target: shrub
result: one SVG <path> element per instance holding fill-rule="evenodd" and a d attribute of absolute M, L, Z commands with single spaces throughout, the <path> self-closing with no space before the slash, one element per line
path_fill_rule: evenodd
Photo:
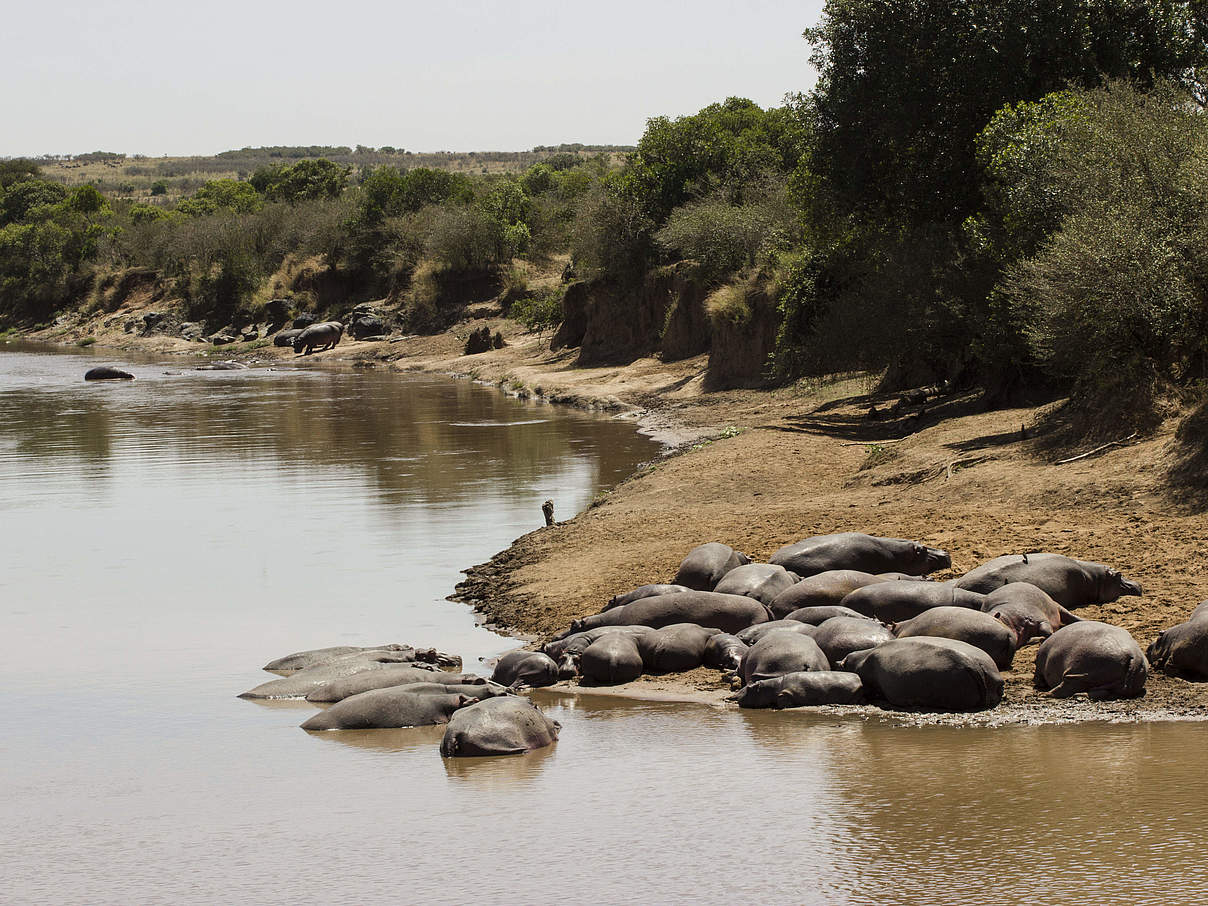
<path fill-rule="evenodd" d="M 656 234 L 657 241 L 664 250 L 699 262 L 707 277 L 715 279 L 727 276 L 744 267 L 754 266 L 761 251 L 772 251 L 775 245 L 784 241 L 792 224 L 792 216 L 785 205 L 772 202 L 731 205 L 717 198 L 682 206 L 673 211 L 666 223 Z"/>
<path fill-rule="evenodd" d="M 505 256 L 505 235 L 503 226 L 497 219 L 483 211 L 468 207 L 464 208 L 442 208 L 435 211 L 425 246 L 426 255 L 445 269 L 464 272 L 489 270 L 498 266 Z"/>
<path fill-rule="evenodd" d="M 527 296 L 513 303 L 508 316 L 524 325 L 528 330 L 536 332 L 555 328 L 562 320 L 561 301 L 562 293 L 560 288 L 553 288 L 544 292 Z"/>

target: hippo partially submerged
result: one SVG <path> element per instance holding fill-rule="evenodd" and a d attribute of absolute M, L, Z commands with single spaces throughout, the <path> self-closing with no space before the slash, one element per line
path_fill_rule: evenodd
<path fill-rule="evenodd" d="M 423 726 L 447 723 L 454 712 L 474 700 L 464 695 L 453 693 L 431 693 L 415 691 L 409 686 L 399 686 L 364 692 L 344 699 L 312 717 L 300 725 L 302 729 L 310 731 L 396 728 Z"/>
<path fill-rule="evenodd" d="M 332 680 L 316 687 L 305 695 L 306 700 L 313 703 L 337 702 L 354 695 L 377 689 L 413 684 L 452 686 L 489 685 L 485 677 L 462 673 L 452 673 L 405 664 L 386 664 L 379 668 Z"/>
<path fill-rule="evenodd" d="M 276 699 L 303 698 L 318 687 L 338 679 L 369 671 L 378 670 L 391 663 L 411 663 L 410 652 L 368 651 L 345 655 L 298 671 L 288 676 L 266 682 L 243 693 L 238 697 L 250 699 Z"/>
<path fill-rule="evenodd" d="M 83 377 L 85 381 L 134 380 L 134 375 L 128 372 L 109 366 L 99 366 L 88 370 Z"/>
<path fill-rule="evenodd" d="M 440 745 L 441 755 L 445 757 L 516 755 L 547 746 L 557 740 L 560 725 L 547 717 L 534 703 L 523 697 L 509 696 L 489 699 L 461 708 L 453 715 Z"/>

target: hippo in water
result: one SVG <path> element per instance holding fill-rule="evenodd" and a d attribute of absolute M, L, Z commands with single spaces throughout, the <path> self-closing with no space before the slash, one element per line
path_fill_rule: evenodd
<path fill-rule="evenodd" d="M 986 596 L 981 609 L 1013 630 L 1018 640 L 1017 647 L 1021 647 L 1035 638 L 1047 638 L 1064 625 L 1079 621 L 1079 618 L 1060 605 L 1041 589 L 1027 582 L 1012 582 L 997 589 Z"/>
<path fill-rule="evenodd" d="M 345 655 L 261 684 L 239 695 L 242 699 L 276 699 L 303 698 L 316 688 L 335 680 L 363 672 L 383 669 L 387 664 L 398 663 L 411 664 L 410 652 L 368 651 Z"/>
<path fill-rule="evenodd" d="M 338 646 L 297 652 L 274 659 L 261 669 L 270 672 L 284 674 L 295 672 L 348 655 L 369 651 L 414 652 L 412 647 L 396 643 L 364 647 Z"/>
<path fill-rule="evenodd" d="M 800 577 L 777 565 L 752 563 L 737 567 L 726 574 L 713 590 L 718 593 L 745 595 L 768 605 L 781 593 L 800 581 Z"/>
<path fill-rule="evenodd" d="M 743 708 L 774 708 L 778 709 L 817 705 L 848 704 L 863 704 L 865 700 L 862 681 L 855 673 L 826 670 L 820 671 L 796 672 L 758 681 L 745 686 L 729 698 Z"/>
<path fill-rule="evenodd" d="M 301 724 L 302 729 L 310 731 L 398 728 L 449 723 L 452 713 L 474 700 L 464 695 L 453 693 L 425 693 L 412 691 L 410 686 L 399 686 L 363 692 L 340 701 Z"/>
<path fill-rule="evenodd" d="M 574 621 L 567 635 L 603 626 L 642 625 L 658 628 L 676 623 L 688 622 L 719 629 L 724 632 L 736 632 L 749 626 L 768 621 L 768 609 L 755 599 L 744 596 L 698 591 L 690 591 L 640 599 L 629 604 Z"/>
<path fill-rule="evenodd" d="M 708 629 L 692 623 L 681 623 L 667 626 L 634 638 L 644 666 L 644 673 L 655 674 L 675 673 L 694 669 L 701 666 L 709 639 L 720 632 L 715 629 Z"/>
<path fill-rule="evenodd" d="M 440 746 L 441 755 L 445 757 L 508 755 L 520 754 L 552 744 L 558 738 L 559 724 L 545 716 L 537 706 L 526 698 L 511 696 L 487 699 L 460 709 L 451 718 Z"/>
<path fill-rule="evenodd" d="M 670 584 L 646 584 L 621 595 L 613 596 L 601 612 L 644 598 L 659 595 L 677 593 L 692 590 L 685 586 Z"/>
<path fill-rule="evenodd" d="M 911 618 L 931 608 L 943 606 L 954 606 L 980 610 L 985 596 L 945 584 L 926 582 L 891 581 L 865 586 L 856 590 L 844 598 L 841 605 L 885 622 L 900 622 Z"/>
<path fill-rule="evenodd" d="M 1011 582 L 1027 582 L 1041 589 L 1060 605 L 1071 610 L 1096 604 L 1110 603 L 1122 596 L 1143 594 L 1140 584 L 1124 578 L 1118 570 L 1103 564 L 1075 559 L 1052 553 L 1033 553 L 998 557 L 974 569 L 951 583 L 958 588 L 988 594 Z"/>
<path fill-rule="evenodd" d="M 518 686 L 541 687 L 555 684 L 559 678 L 559 665 L 544 653 L 518 649 L 506 653 L 498 659 L 490 680 L 505 686 Z"/>
<path fill-rule="evenodd" d="M 890 626 L 890 630 L 896 638 L 907 638 L 920 636 L 956 639 L 969 643 L 986 652 L 1000 670 L 1010 668 L 1017 646 L 1017 636 L 1011 628 L 987 613 L 962 607 L 941 606 L 927 610 L 915 617 Z"/>
<path fill-rule="evenodd" d="M 127 380 L 134 380 L 134 375 L 128 372 L 109 366 L 99 366 L 88 370 L 85 374 L 84 379 L 86 381 Z"/>
<path fill-rule="evenodd" d="M 337 702 L 356 694 L 376 689 L 413 684 L 431 685 L 436 684 L 463 687 L 469 685 L 492 685 L 483 677 L 472 674 L 445 672 L 404 663 L 383 665 L 380 669 L 365 671 L 333 680 L 316 687 L 305 695 L 306 700 L 315 703 Z"/>
<path fill-rule="evenodd" d="M 826 657 L 815 641 L 807 635 L 789 631 L 778 631 L 766 635 L 752 646 L 744 657 L 738 672 L 744 685 L 773 677 L 800 671 L 822 671 L 831 669 Z"/>
<path fill-rule="evenodd" d="M 1085 691 L 1091 699 L 1130 698 L 1142 695 L 1148 675 L 1149 665 L 1140 647 L 1130 634 L 1122 628 L 1096 621 L 1080 621 L 1059 630 L 1041 644 L 1036 657 L 1034 681 L 1037 688 L 1049 690 L 1051 696 L 1063 698 Z"/>
<path fill-rule="evenodd" d="M 738 567 L 750 563 L 750 558 L 719 542 L 710 542 L 694 548 L 681 563 L 674 580 L 675 584 L 699 591 L 713 591 L 715 587 L 728 572 Z"/>
<path fill-rule="evenodd" d="M 304 329 L 293 340 L 293 348 L 296 353 L 308 355 L 318 346 L 320 351 L 333 348 L 339 343 L 343 332 L 343 325 L 336 321 L 330 321 L 314 324 Z"/>
<path fill-rule="evenodd" d="M 841 669 L 859 674 L 868 699 L 886 701 L 891 707 L 929 711 L 974 711 L 995 707 L 1001 700 L 1004 685 L 1001 675 L 991 658 L 979 648 L 958 640 L 920 636 L 890 641 L 875 648 L 853 653 L 842 662 Z"/>
<path fill-rule="evenodd" d="M 608 632 L 592 642 L 578 657 L 578 671 L 585 684 L 614 685 L 630 682 L 641 676 L 644 670 L 644 661 L 636 640 L 645 637 L 624 634 L 617 632 Z"/>
<path fill-rule="evenodd" d="M 1193 682 L 1208 682 L 1208 607 L 1201 603 L 1193 612 L 1187 621 L 1162 632 L 1147 650 L 1147 657 L 1154 669 Z"/>
<path fill-rule="evenodd" d="M 770 607 L 776 618 L 782 618 L 797 610 L 808 607 L 835 606 L 848 594 L 859 588 L 887 580 L 871 574 L 855 570 L 827 570 L 804 579 L 784 591 L 771 602 Z"/>
<path fill-rule="evenodd" d="M 770 559 L 771 563 L 780 565 L 804 578 L 829 570 L 855 570 L 873 574 L 895 572 L 921 576 L 951 566 L 949 553 L 910 540 L 872 536 L 861 533 L 844 533 L 812 537 L 780 548 Z"/>

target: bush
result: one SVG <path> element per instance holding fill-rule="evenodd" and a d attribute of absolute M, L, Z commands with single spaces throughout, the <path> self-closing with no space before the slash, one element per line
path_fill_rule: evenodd
<path fill-rule="evenodd" d="M 485 212 L 471 208 L 441 208 L 435 212 L 425 246 L 426 255 L 447 270 L 466 272 L 490 270 L 498 266 L 505 257 L 505 229 L 498 220 Z"/>
<path fill-rule="evenodd" d="M 524 325 L 528 330 L 536 332 L 556 328 L 562 319 L 561 302 L 562 292 L 560 288 L 553 288 L 542 293 L 527 296 L 513 303 L 508 316 Z"/>
<path fill-rule="evenodd" d="M 776 245 L 786 242 L 793 218 L 786 205 L 767 202 L 731 206 L 718 198 L 685 205 L 674 210 L 663 227 L 656 234 L 656 239 L 664 250 L 699 262 L 707 278 L 718 279 L 732 274 L 741 268 L 754 266 L 761 251 L 774 251 Z"/>

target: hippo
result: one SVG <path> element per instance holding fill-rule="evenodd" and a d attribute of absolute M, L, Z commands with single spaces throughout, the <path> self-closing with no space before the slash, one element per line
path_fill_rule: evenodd
<path fill-rule="evenodd" d="M 787 631 L 796 632 L 806 635 L 813 636 L 816 631 L 815 626 L 798 621 L 785 619 L 772 621 L 749 627 L 735 634 L 738 639 L 748 646 L 753 645 L 770 632 L 777 631 Z"/>
<path fill-rule="evenodd" d="M 506 653 L 497 660 L 491 680 L 506 686 L 518 686 L 541 687 L 555 684 L 559 678 L 559 666 L 546 653 L 517 649 Z"/>
<path fill-rule="evenodd" d="M 885 573 L 879 573 L 876 577 L 884 580 L 901 581 L 931 581 L 928 575 L 915 575 L 899 572 L 887 572 Z"/>
<path fill-rule="evenodd" d="M 770 607 L 775 618 L 783 618 L 793 611 L 806 607 L 829 606 L 837 605 L 847 594 L 859 588 L 885 580 L 871 574 L 855 570 L 827 570 L 804 579 L 784 591 L 771 602 Z"/>
<path fill-rule="evenodd" d="M 1041 589 L 1027 582 L 1012 582 L 997 589 L 987 595 L 982 605 L 982 610 L 1012 629 L 1018 638 L 1017 647 L 1021 647 L 1035 638 L 1047 638 L 1064 625 L 1079 621 L 1079 618 L 1060 605 Z"/>
<path fill-rule="evenodd" d="M 441 756 L 448 757 L 515 755 L 550 745 L 558 738 L 559 724 L 545 716 L 536 705 L 524 697 L 509 696 L 487 699 L 457 710 L 450 720 L 440 746 Z"/>
<path fill-rule="evenodd" d="M 962 641 L 943 638 L 917 636 L 887 642 L 875 648 L 855 652 L 844 659 L 839 668 L 858 674 L 863 682 L 865 693 L 870 700 L 882 701 L 895 708 L 929 711 L 976 711 L 994 707 L 1002 700 L 1003 680 L 992 659 L 981 649 Z"/>
<path fill-rule="evenodd" d="M 242 693 L 238 697 L 248 699 L 275 699 L 302 698 L 318 687 L 337 679 L 354 675 L 362 672 L 381 669 L 388 664 L 397 663 L 409 664 L 410 652 L 368 651 L 345 655 L 298 671 L 288 676 L 268 681 Z"/>
<path fill-rule="evenodd" d="M 84 376 L 84 381 L 130 380 L 134 380 L 134 375 L 123 370 L 108 366 L 99 366 L 88 370 Z"/>
<path fill-rule="evenodd" d="M 806 623 L 813 625 L 818 625 L 834 617 L 847 617 L 863 619 L 876 622 L 873 618 L 847 607 L 835 605 L 803 607 L 788 614 L 784 619 Z"/>
<path fill-rule="evenodd" d="M 699 591 L 713 591 L 715 587 L 726 574 L 733 569 L 750 563 L 750 558 L 719 542 L 710 542 L 694 548 L 681 563 L 674 580 L 675 584 Z"/>
<path fill-rule="evenodd" d="M 653 632 L 635 637 L 636 646 L 641 655 L 645 673 L 654 674 L 675 673 L 694 669 L 702 665 L 705 649 L 710 638 L 720 632 L 716 629 L 708 629 L 692 623 L 680 623 L 666 626 Z"/>
<path fill-rule="evenodd" d="M 952 582 L 956 587 L 986 594 L 1012 582 L 1027 582 L 1041 589 L 1060 605 L 1071 610 L 1091 605 L 1109 603 L 1127 595 L 1139 596 L 1143 593 L 1140 584 L 1124 578 L 1119 571 L 1107 565 L 1075 559 L 1052 553 L 1031 553 L 1023 555 L 1009 555 L 996 558 L 974 569 Z"/>
<path fill-rule="evenodd" d="M 601 612 L 647 597 L 675 593 L 692 590 L 685 586 L 670 584 L 646 584 L 621 595 L 613 596 Z"/>
<path fill-rule="evenodd" d="M 767 622 L 769 615 L 766 606 L 750 597 L 699 591 L 685 592 L 644 598 L 605 612 L 574 621 L 567 635 L 607 625 L 644 625 L 657 628 L 676 623 L 690 622 L 733 633 L 757 623 Z"/>
<path fill-rule="evenodd" d="M 1143 696 L 1149 665 L 1140 647 L 1130 634 L 1122 628 L 1096 621 L 1080 621 L 1058 630 L 1041 644 L 1036 657 L 1034 683 L 1038 689 L 1047 690 L 1051 696 L 1063 698 L 1085 691 L 1094 700 Z"/>
<path fill-rule="evenodd" d="M 738 670 L 743 657 L 750 647 L 732 634 L 719 633 L 710 637 L 704 652 L 703 665 L 710 668 L 729 672 Z"/>
<path fill-rule="evenodd" d="M 907 638 L 920 636 L 956 639 L 969 643 L 986 652 L 1000 670 L 1010 668 L 1017 646 L 1017 636 L 1011 628 L 987 613 L 962 607 L 941 606 L 927 610 L 917 616 L 899 623 L 891 623 L 890 630 L 896 638 Z"/>
<path fill-rule="evenodd" d="M 1195 682 L 1208 682 L 1208 609 L 1201 603 L 1185 622 L 1163 631 L 1149 647 L 1146 654 L 1153 668 L 1173 676 Z"/>
<path fill-rule="evenodd" d="M 839 616 L 826 621 L 819 625 L 813 637 L 831 664 L 837 664 L 852 652 L 872 648 L 891 640 L 893 636 L 888 628 L 877 622 L 864 617 L 845 617 Z"/>
<path fill-rule="evenodd" d="M 300 725 L 302 729 L 310 731 L 379 729 L 423 726 L 448 723 L 453 712 L 474 701 L 467 696 L 453 693 L 427 694 L 411 691 L 408 685 L 367 691 L 348 697 L 310 718 Z"/>
<path fill-rule="evenodd" d="M 309 355 L 318 346 L 320 351 L 333 348 L 339 343 L 343 332 L 343 325 L 337 321 L 316 323 L 306 328 L 293 339 L 293 348 L 296 353 Z"/>
<path fill-rule="evenodd" d="M 751 563 L 737 567 L 726 574 L 713 590 L 718 593 L 745 595 L 768 605 L 781 593 L 800 581 L 800 577 L 778 565 Z"/>
<path fill-rule="evenodd" d="M 274 336 L 273 343 L 274 347 L 292 347 L 295 339 L 303 332 L 303 328 L 289 328 L 279 332 Z"/>
<path fill-rule="evenodd" d="M 201 371 L 228 371 L 249 370 L 249 366 L 236 361 L 228 360 L 208 363 L 204 365 L 197 366 L 194 370 Z"/>
<path fill-rule="evenodd" d="M 979 610 L 984 600 L 984 595 L 940 583 L 891 581 L 866 586 L 856 590 L 844 598 L 841 605 L 885 622 L 900 622 L 911 618 L 930 608 L 942 606 L 956 606 Z"/>
<path fill-rule="evenodd" d="M 804 578 L 829 570 L 856 570 L 873 574 L 895 572 L 921 576 L 951 566 L 950 555 L 942 550 L 927 547 L 917 542 L 903 539 L 877 537 L 854 532 L 812 537 L 780 548 L 770 559 L 771 563 L 783 566 Z"/>
<path fill-rule="evenodd" d="M 822 651 L 812 638 L 800 633 L 782 630 L 768 634 L 751 646 L 743 659 L 738 672 L 744 685 L 784 674 L 801 671 L 824 671 L 830 669 L 830 665 Z"/>
<path fill-rule="evenodd" d="M 270 661 L 262 669 L 269 672 L 285 674 L 308 668 L 321 663 L 325 663 L 347 655 L 369 651 L 414 652 L 412 647 L 395 643 L 364 647 L 339 646 L 296 652 Z"/>
<path fill-rule="evenodd" d="M 612 632 L 607 632 L 587 646 L 578 657 L 578 672 L 586 684 L 616 685 L 636 680 L 644 672 L 644 661 L 637 644 L 637 640 L 644 637 Z"/>
<path fill-rule="evenodd" d="M 568 655 L 578 657 L 590 645 L 606 634 L 613 633 L 634 636 L 654 631 L 652 627 L 643 625 L 623 626 L 608 625 L 568 635 L 548 642 L 542 647 L 542 651 L 555 660 L 559 660 Z"/>
<path fill-rule="evenodd" d="M 376 689 L 412 684 L 435 684 L 455 686 L 488 685 L 488 681 L 483 677 L 472 674 L 452 673 L 405 664 L 384 664 L 381 669 L 371 670 L 332 680 L 316 687 L 306 694 L 306 700 L 313 703 L 337 702 L 356 694 Z"/>
<path fill-rule="evenodd" d="M 758 681 L 745 686 L 738 692 L 728 698 L 743 708 L 774 708 L 779 709 L 815 705 L 852 704 L 864 704 L 865 700 L 862 681 L 856 673 L 826 670 L 822 671 L 795 672 Z"/>

